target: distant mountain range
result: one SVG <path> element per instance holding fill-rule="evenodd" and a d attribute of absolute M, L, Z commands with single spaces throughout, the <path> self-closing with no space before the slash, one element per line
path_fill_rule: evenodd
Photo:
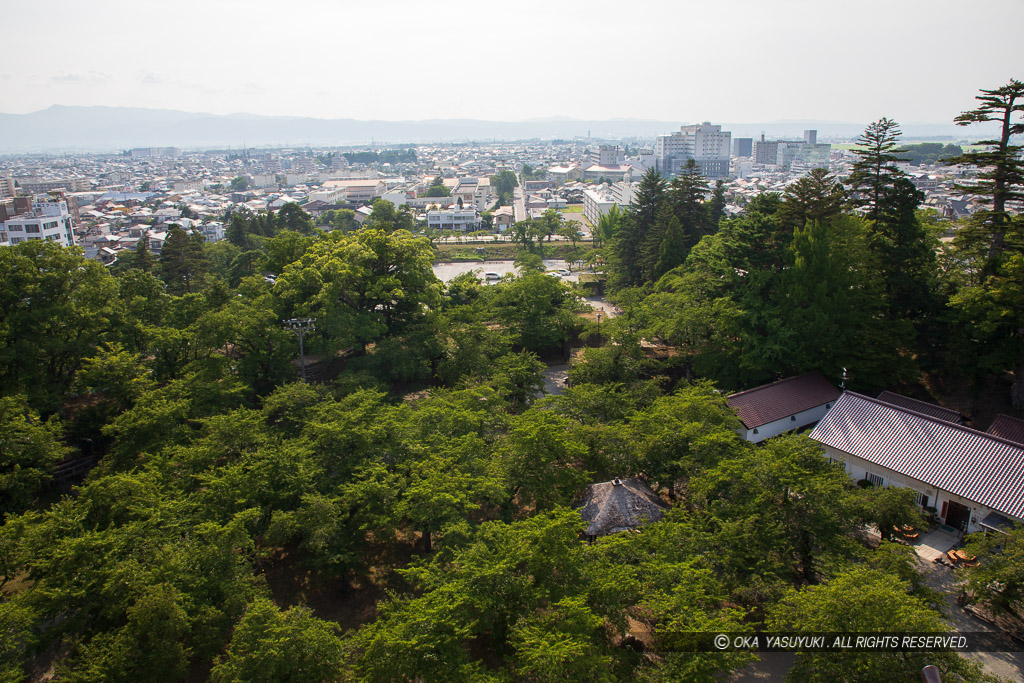
<path fill-rule="evenodd" d="M 29 114 L 0 114 L 0 153 L 13 153 L 73 151 L 109 152 L 148 146 L 173 146 L 185 149 L 278 146 L 300 146 L 399 145 L 405 143 L 462 142 L 500 140 L 593 138 L 597 139 L 648 138 L 677 130 L 682 122 L 632 119 L 586 120 L 557 117 L 516 122 L 505 122 L 465 119 L 442 119 L 394 121 L 261 116 L 241 113 L 224 115 L 143 108 L 66 106 L 57 105 Z M 805 129 L 817 129 L 819 139 L 852 139 L 862 132 L 867 122 L 779 121 L 760 123 L 722 123 L 724 129 L 732 131 L 734 137 L 758 137 L 799 139 Z M 980 127 L 960 128 L 950 124 L 911 123 L 902 125 L 904 139 L 935 137 L 974 138 L 990 133 Z"/>

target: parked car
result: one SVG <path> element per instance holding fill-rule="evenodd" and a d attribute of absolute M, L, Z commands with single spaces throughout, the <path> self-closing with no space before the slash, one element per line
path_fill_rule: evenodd
<path fill-rule="evenodd" d="M 494 272 L 485 272 L 484 276 L 486 280 L 500 280 L 502 276 L 498 273 Z"/>

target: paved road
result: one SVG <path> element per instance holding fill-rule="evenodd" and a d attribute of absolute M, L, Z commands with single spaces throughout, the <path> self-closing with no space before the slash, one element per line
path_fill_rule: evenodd
<path fill-rule="evenodd" d="M 555 364 L 547 367 L 543 374 L 544 378 L 544 385 L 543 394 L 538 394 L 538 398 L 544 395 L 559 395 L 564 393 L 566 386 L 568 364 Z"/>
<path fill-rule="evenodd" d="M 516 222 L 525 221 L 528 217 L 525 205 L 525 194 L 521 186 L 514 188 L 513 200 L 514 218 Z"/>
<path fill-rule="evenodd" d="M 503 275 L 510 273 L 517 274 L 518 270 L 512 260 L 487 260 L 478 262 L 438 262 L 433 265 L 433 271 L 436 277 L 446 283 L 457 276 L 468 272 L 477 271 L 481 274 L 488 272 L 494 272 Z M 567 268 L 567 261 L 560 259 L 542 259 L 546 271 L 554 271 Z M 577 271 L 573 271 L 571 275 L 561 277 L 565 282 L 578 282 L 579 275 Z"/>
<path fill-rule="evenodd" d="M 1000 632 L 997 628 L 970 615 L 956 601 L 958 590 L 954 585 L 956 581 L 953 569 L 945 565 L 927 561 L 919 560 L 919 571 L 925 576 L 925 584 L 945 595 L 947 603 L 947 622 L 958 632 Z M 1024 681 L 1024 646 L 1006 637 L 1008 651 L 995 653 L 979 652 L 963 653 L 968 657 L 981 663 L 987 672 L 1011 681 Z"/>

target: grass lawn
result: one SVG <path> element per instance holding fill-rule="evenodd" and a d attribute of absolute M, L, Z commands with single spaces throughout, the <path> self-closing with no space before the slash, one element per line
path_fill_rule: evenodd
<path fill-rule="evenodd" d="M 561 213 L 574 213 L 583 214 L 583 204 L 571 204 L 566 206 L 568 207 L 561 209 Z"/>

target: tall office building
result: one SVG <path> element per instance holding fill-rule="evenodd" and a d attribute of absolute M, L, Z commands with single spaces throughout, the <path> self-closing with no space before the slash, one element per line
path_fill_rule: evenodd
<path fill-rule="evenodd" d="M 666 175 L 677 175 L 690 159 L 695 160 L 700 168 L 703 175 L 709 178 L 728 177 L 731 146 L 731 132 L 721 130 L 721 126 L 704 122 L 701 124 L 682 126 L 680 131 L 657 137 L 654 152 L 656 168 Z"/>
<path fill-rule="evenodd" d="M 732 152 L 733 156 L 742 157 L 752 157 L 753 139 L 751 138 L 734 138 L 732 146 Z"/>
<path fill-rule="evenodd" d="M 619 146 L 603 144 L 596 150 L 589 151 L 590 164 L 595 164 L 604 167 L 621 165 L 625 163 L 625 153 Z"/>
<path fill-rule="evenodd" d="M 777 163 L 778 148 L 779 144 L 778 141 L 765 141 L 763 133 L 761 139 L 753 143 L 753 148 L 752 153 L 755 163 L 762 164 L 769 164 L 773 165 Z"/>

